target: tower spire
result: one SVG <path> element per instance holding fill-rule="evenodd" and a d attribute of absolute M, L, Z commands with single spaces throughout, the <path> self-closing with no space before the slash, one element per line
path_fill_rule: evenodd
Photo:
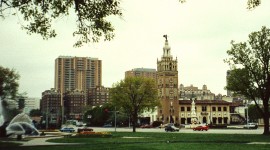
<path fill-rule="evenodd" d="M 171 57 L 170 50 L 171 49 L 168 43 L 168 36 L 167 35 L 163 35 L 163 36 L 165 39 L 165 44 L 163 48 L 163 57 Z"/>
<path fill-rule="evenodd" d="M 168 41 L 167 37 L 168 39 L 168 37 L 167 34 L 163 35 L 164 39 L 165 37 L 165 41 Z"/>

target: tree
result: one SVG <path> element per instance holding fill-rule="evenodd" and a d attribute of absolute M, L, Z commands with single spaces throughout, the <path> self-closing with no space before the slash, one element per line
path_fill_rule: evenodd
<path fill-rule="evenodd" d="M 248 9 L 252 9 L 255 8 L 261 4 L 261 0 L 247 0 L 247 7 Z M 182 3 L 186 2 L 186 0 L 178 0 Z"/>
<path fill-rule="evenodd" d="M 112 115 L 108 112 L 113 109 L 113 106 L 109 105 L 110 104 L 106 104 L 104 105 L 99 107 L 95 107 L 85 112 L 83 118 L 84 122 L 87 122 L 88 125 L 95 126 L 103 126 L 107 121 L 110 117 Z M 106 108 L 108 111 L 107 113 L 105 110 Z"/>
<path fill-rule="evenodd" d="M 107 17 L 113 15 L 118 16 L 122 16 L 122 14 L 119 6 L 120 4 L 120 0 L 0 0 L 0 17 L 2 16 L 4 18 L 9 14 L 17 15 L 23 18 L 27 25 L 22 25 L 22 29 L 26 30 L 28 34 L 36 33 L 41 35 L 45 39 L 51 38 L 56 36 L 56 32 L 52 27 L 52 21 L 70 15 L 74 10 L 77 18 L 76 22 L 77 26 L 77 30 L 73 32 L 73 36 L 78 36 L 78 41 L 73 45 L 76 47 L 82 46 L 83 43 L 94 42 L 98 42 L 103 35 L 105 40 L 111 40 L 114 36 L 114 28 L 110 22 L 106 20 Z M 70 10 L 73 9 L 73 11 Z"/>
<path fill-rule="evenodd" d="M 261 31 L 253 32 L 249 35 L 249 39 L 247 43 L 246 42 L 236 43 L 233 40 L 231 43 L 232 46 L 230 50 L 227 51 L 227 53 L 230 57 L 225 61 L 232 67 L 232 69 L 228 78 L 228 84 L 226 88 L 236 93 L 236 94 L 240 94 L 254 101 L 256 106 L 262 115 L 264 122 L 264 135 L 269 135 L 269 111 L 270 85 L 270 29 L 263 26 Z M 258 99 L 262 100 L 264 106 L 260 107 L 258 103 L 257 104 Z"/>
<path fill-rule="evenodd" d="M 250 121 L 253 122 L 257 122 L 258 119 L 262 118 L 262 116 L 258 109 L 255 105 L 249 105 L 248 108 L 248 116 Z"/>
<path fill-rule="evenodd" d="M 125 113 L 130 114 L 133 126 L 133 132 L 136 132 L 136 124 L 138 119 L 138 115 L 144 111 L 153 111 L 160 104 L 157 95 L 157 87 L 155 82 L 153 79 L 140 77 L 128 77 L 119 82 L 113 85 L 113 86 L 110 91 L 110 95 L 112 100 L 112 104 L 118 107 L 118 108 L 122 108 L 125 112 Z"/>
<path fill-rule="evenodd" d="M 29 114 L 29 116 L 33 117 L 36 116 L 42 116 L 42 111 L 41 113 L 40 109 L 32 109 Z"/>
<path fill-rule="evenodd" d="M 20 76 L 19 75 L 16 71 L 12 69 L 12 70 L 8 68 L 3 68 L 5 67 L 0 66 L 0 96 L 1 100 L 3 100 L 8 97 L 12 99 L 15 99 L 16 95 L 17 97 L 18 89 L 19 86 L 18 81 Z"/>
<path fill-rule="evenodd" d="M 120 5 L 121 0 L 0 0 L 0 17 L 4 18 L 8 16 L 9 14 L 16 15 L 22 20 L 26 22 L 25 24 L 21 22 L 22 26 L 22 29 L 26 30 L 28 34 L 40 34 L 44 39 L 48 39 L 57 36 L 55 29 L 52 28 L 54 20 L 58 20 L 75 12 L 76 16 L 76 21 L 77 29 L 73 32 L 73 36 L 76 36 L 78 40 L 74 45 L 76 47 L 81 47 L 84 43 L 95 42 L 99 42 L 100 38 L 104 37 L 104 40 L 111 40 L 114 36 L 114 28 L 111 23 L 112 22 L 105 20 L 110 16 L 122 16 Z M 261 0 L 247 0 L 248 10 L 256 7 L 261 4 Z M 187 0 L 178 0 L 182 3 Z"/>
<path fill-rule="evenodd" d="M 18 109 L 20 110 L 24 109 L 25 105 L 25 98 L 24 97 L 20 97 L 18 100 Z"/>

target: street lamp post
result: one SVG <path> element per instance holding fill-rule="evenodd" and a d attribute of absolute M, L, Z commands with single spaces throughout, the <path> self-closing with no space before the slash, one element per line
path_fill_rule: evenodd
<path fill-rule="evenodd" d="M 248 116 L 249 118 L 248 113 L 248 104 L 246 102 L 246 106 L 247 116 L 247 125 L 249 121 L 249 120 Z"/>

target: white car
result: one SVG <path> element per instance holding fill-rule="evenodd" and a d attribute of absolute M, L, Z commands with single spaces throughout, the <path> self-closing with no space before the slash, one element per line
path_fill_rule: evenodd
<path fill-rule="evenodd" d="M 249 123 L 243 126 L 245 127 L 243 128 L 248 129 L 257 129 L 258 127 L 257 123 Z"/>

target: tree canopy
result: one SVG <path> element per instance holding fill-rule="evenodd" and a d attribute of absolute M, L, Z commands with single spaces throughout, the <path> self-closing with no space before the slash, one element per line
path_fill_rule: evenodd
<path fill-rule="evenodd" d="M 247 0 L 247 7 L 248 9 L 252 9 L 255 8 L 261 4 L 261 0 Z M 182 3 L 183 3 L 187 1 L 188 0 L 178 0 Z"/>
<path fill-rule="evenodd" d="M 1 100 L 3 100 L 8 97 L 12 99 L 13 99 L 17 96 L 19 84 L 18 81 L 20 76 L 19 75 L 15 70 L 7 68 L 0 66 L 0 96 Z"/>
<path fill-rule="evenodd" d="M 150 111 L 155 110 L 156 106 L 160 105 L 157 94 L 157 87 L 155 82 L 153 79 L 141 77 L 128 77 L 119 82 L 113 85 L 113 86 L 110 91 L 110 95 L 112 99 L 112 104 L 118 107 L 118 108 L 122 108 L 125 112 L 125 113 L 130 114 L 133 126 L 133 132 L 136 132 L 136 126 L 138 118 L 138 115 L 144 112 L 145 111 Z"/>
<path fill-rule="evenodd" d="M 29 114 L 29 116 L 33 117 L 36 116 L 42 116 L 42 111 L 41 113 L 40 109 L 32 109 Z"/>
<path fill-rule="evenodd" d="M 78 41 L 73 45 L 76 47 L 80 47 L 83 43 L 94 42 L 98 42 L 102 36 L 106 40 L 111 40 L 114 36 L 114 28 L 110 22 L 106 20 L 107 17 L 113 15 L 118 16 L 122 15 L 120 7 L 120 0 L 0 0 L 0 15 L 4 18 L 9 14 L 17 15 L 23 18 L 27 25 L 22 24 L 22 29 L 26 30 L 28 34 L 36 33 L 41 35 L 45 39 L 51 38 L 56 36 L 56 32 L 54 28 L 53 30 L 52 24 L 54 20 L 67 16 L 75 12 L 77 18 L 76 20 L 77 30 L 73 32 L 73 36 L 78 37 Z"/>
<path fill-rule="evenodd" d="M 106 20 L 108 16 L 122 16 L 122 12 L 120 6 L 121 0 L 0 0 L 0 17 L 4 18 L 11 14 L 16 15 L 22 20 L 26 23 L 22 23 L 22 29 L 26 30 L 28 34 L 39 34 L 45 39 L 51 38 L 57 35 L 55 30 L 53 26 L 54 21 L 74 13 L 76 14 L 76 19 L 75 23 L 77 26 L 76 31 L 73 32 L 73 36 L 77 37 L 77 41 L 74 45 L 75 47 L 79 47 L 86 43 L 93 42 L 98 42 L 101 38 L 105 40 L 111 40 L 114 36 L 114 28 L 111 22 Z M 254 8 L 261 4 L 261 0 L 247 0 L 247 5 L 248 9 Z M 178 0 L 182 3 L 187 0 Z"/>
<path fill-rule="evenodd" d="M 248 115 L 249 119 L 251 122 L 255 122 L 259 119 L 263 117 L 262 116 L 258 109 L 255 105 L 249 105 L 248 108 Z"/>
<path fill-rule="evenodd" d="M 264 127 L 264 134 L 269 136 L 269 111 L 270 85 L 270 29 L 263 26 L 261 31 L 253 32 L 249 35 L 249 39 L 248 42 L 244 42 L 236 43 L 233 40 L 231 43 L 232 46 L 230 50 L 227 51 L 227 53 L 230 57 L 225 60 L 231 67 L 232 69 L 228 78 L 228 83 L 226 87 L 229 90 L 242 95 L 249 99 L 253 100 L 263 117 L 265 126 Z M 258 100 L 262 100 L 264 106 L 260 107 L 258 103 Z"/>

